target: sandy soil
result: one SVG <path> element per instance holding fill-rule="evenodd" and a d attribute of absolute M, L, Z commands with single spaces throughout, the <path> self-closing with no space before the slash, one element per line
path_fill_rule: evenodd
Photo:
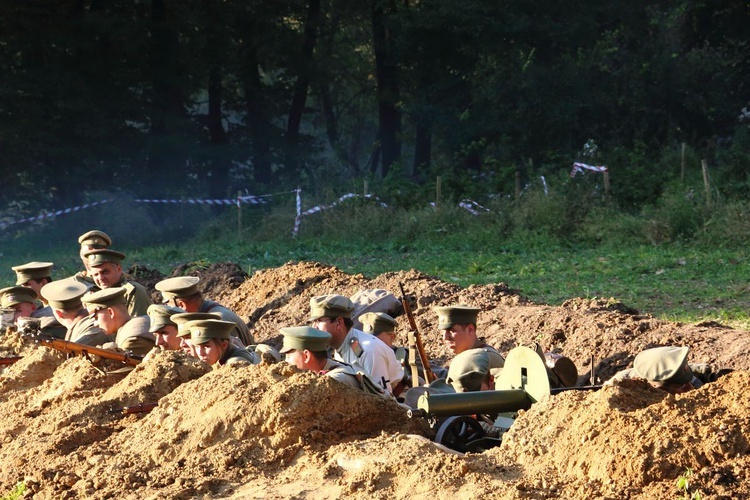
<path fill-rule="evenodd" d="M 638 352 L 652 346 L 674 344 L 691 346 L 690 360 L 737 370 L 698 390 L 675 397 L 630 380 L 595 392 L 569 392 L 547 397 L 522 412 L 500 446 L 480 454 L 461 454 L 442 449 L 430 440 L 434 433 L 421 419 L 408 419 L 402 406 L 283 364 L 212 369 L 180 353 L 158 353 L 129 373 L 74 358 L 25 342 L 12 332 L 0 337 L 1 355 L 21 354 L 25 358 L 1 371 L 0 382 L 0 495 L 24 479 L 33 498 L 416 498 L 481 497 L 537 499 L 546 498 L 676 498 L 685 493 L 677 490 L 677 478 L 691 468 L 689 492 L 700 491 L 702 498 L 749 498 L 750 401 L 746 395 L 750 386 L 749 333 L 715 324 L 686 325 L 661 321 L 612 299 L 571 299 L 559 307 L 534 304 L 504 284 L 459 287 L 413 271 L 385 274 L 369 279 L 317 263 L 292 263 L 246 276 L 238 266 L 228 263 L 199 269 L 207 285 L 206 295 L 245 316 L 257 340 L 279 346 L 279 327 L 305 324 L 311 296 L 327 293 L 352 294 L 367 287 L 397 291 L 399 281 L 417 300 L 416 319 L 431 358 L 449 362 L 436 330 L 435 306 L 460 302 L 481 307 L 477 331 L 502 352 L 536 341 L 549 351 L 562 353 L 577 363 L 581 384 L 590 381 L 592 360 L 597 382 L 628 366 Z M 152 412 L 127 415 L 112 412 L 127 406 L 159 401 Z M 138 272 L 157 281 L 162 277 L 141 268 Z M 402 318 L 401 341 L 405 342 L 406 325 Z"/>

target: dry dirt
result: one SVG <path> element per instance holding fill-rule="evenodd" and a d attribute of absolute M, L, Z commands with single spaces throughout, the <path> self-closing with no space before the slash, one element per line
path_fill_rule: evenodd
<path fill-rule="evenodd" d="M 292 263 L 244 277 L 240 269 L 228 263 L 204 272 L 208 296 L 231 308 L 247 319 L 257 340 L 279 346 L 278 328 L 306 323 L 310 296 L 331 293 L 352 294 L 367 287 L 397 291 L 399 282 L 417 298 L 416 320 L 431 358 L 448 361 L 437 334 L 434 306 L 460 302 L 481 307 L 477 330 L 504 353 L 517 345 L 539 342 L 547 350 L 566 354 L 579 366 L 579 383 L 589 383 L 593 356 L 597 382 L 628 366 L 638 352 L 652 346 L 674 344 L 691 346 L 690 360 L 737 370 L 691 393 L 674 396 L 652 389 L 641 381 L 628 381 L 594 392 L 568 392 L 545 398 L 520 415 L 500 446 L 478 455 L 446 452 L 430 441 L 432 431 L 420 420 L 409 420 L 401 406 L 283 364 L 213 369 L 180 353 L 159 353 L 130 372 L 112 373 L 112 367 L 95 366 L 81 358 L 66 359 L 61 354 L 27 343 L 11 332 L 0 338 L 0 354 L 21 354 L 25 358 L 0 373 L 0 496 L 24 479 L 33 498 L 451 498 L 678 498 L 677 478 L 691 468 L 690 493 L 699 490 L 703 498 L 750 498 L 750 488 L 746 480 L 750 466 L 750 360 L 744 355 L 750 342 L 749 333 L 715 324 L 688 325 L 666 322 L 632 310 L 614 299 L 572 299 L 558 307 L 534 304 L 503 284 L 459 287 L 413 271 L 383 274 L 371 280 L 317 263 Z M 150 413 L 123 415 L 110 410 L 156 400 L 160 405 Z M 401 341 L 405 340 L 405 322 L 401 320 Z M 172 275 L 190 273 L 190 266 Z"/>

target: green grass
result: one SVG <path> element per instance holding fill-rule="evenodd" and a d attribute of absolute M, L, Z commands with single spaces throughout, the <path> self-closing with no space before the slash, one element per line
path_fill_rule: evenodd
<path fill-rule="evenodd" d="M 509 233 L 500 229 L 504 222 L 500 217 L 481 219 L 460 212 L 378 212 L 357 207 L 337 214 L 324 213 L 317 219 L 306 220 L 299 238 L 290 237 L 291 219 L 280 217 L 264 226 L 260 220 L 247 228 L 242 243 L 237 239 L 235 222 L 230 218 L 217 221 L 189 241 L 179 245 L 154 237 L 154 245 L 131 246 L 118 244 L 115 248 L 126 253 L 125 268 L 134 263 L 169 274 L 175 266 L 188 262 L 235 261 L 248 273 L 294 261 L 317 261 L 337 266 L 344 271 L 373 277 L 383 272 L 414 269 L 462 286 L 502 282 L 536 302 L 557 305 L 570 298 L 615 298 L 643 313 L 672 321 L 695 322 L 709 320 L 744 329 L 750 326 L 750 311 L 748 251 L 743 245 L 730 246 L 668 243 L 653 245 L 635 242 L 604 245 L 565 242 L 531 231 Z M 75 236 L 56 235 L 54 244 L 39 245 L 38 235 L 18 235 L 12 245 L 1 246 L 3 267 L 0 271 L 0 285 L 9 286 L 15 277 L 9 267 L 33 260 L 49 260 L 55 262 L 54 278 L 71 275 L 80 269 Z M 349 227 L 342 227 L 341 220 L 350 220 Z"/>

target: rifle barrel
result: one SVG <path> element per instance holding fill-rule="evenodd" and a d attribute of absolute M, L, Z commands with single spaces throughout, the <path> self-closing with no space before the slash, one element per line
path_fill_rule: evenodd
<path fill-rule="evenodd" d="M 0 357 L 0 366 L 4 366 L 11 365 L 23 358 L 22 356 L 10 356 L 8 357 Z"/>

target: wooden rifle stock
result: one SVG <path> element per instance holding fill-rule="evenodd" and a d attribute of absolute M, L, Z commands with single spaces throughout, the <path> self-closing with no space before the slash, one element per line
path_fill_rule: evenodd
<path fill-rule="evenodd" d="M 92 355 L 107 359 L 118 361 L 130 366 L 136 366 L 141 363 L 144 357 L 128 352 L 122 353 L 68 341 L 45 335 L 37 335 L 32 337 L 36 342 L 46 347 L 52 348 L 62 352 L 86 356 Z"/>
<path fill-rule="evenodd" d="M 22 356 L 11 356 L 7 357 L 1 357 L 0 360 L 0 366 L 4 366 L 11 365 L 22 359 Z"/>
<path fill-rule="evenodd" d="M 425 351 L 423 343 L 410 306 L 409 304 L 402 284 L 399 283 L 401 294 L 401 301 L 404 312 L 408 319 L 410 328 L 414 336 L 417 349 L 424 372 L 426 385 L 435 380 L 435 377 L 430 367 L 428 358 Z M 417 385 L 419 381 L 412 381 L 413 386 Z"/>
<path fill-rule="evenodd" d="M 159 405 L 156 401 L 151 403 L 140 403 L 135 405 L 118 408 L 110 410 L 109 413 L 114 414 L 119 414 L 126 415 L 140 413 L 148 413 Z"/>

